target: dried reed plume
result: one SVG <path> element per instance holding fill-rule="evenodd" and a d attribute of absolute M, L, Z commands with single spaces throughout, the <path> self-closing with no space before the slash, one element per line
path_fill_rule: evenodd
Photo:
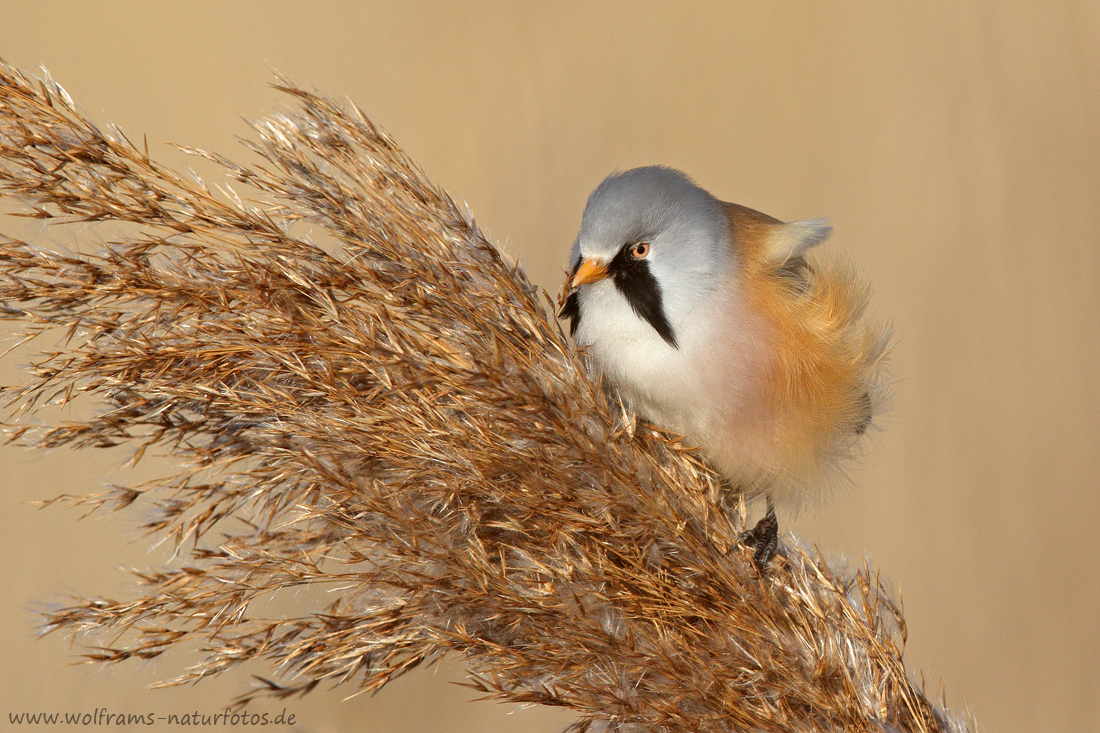
<path fill-rule="evenodd" d="M 140 225 L 98 254 L 59 253 L 8 238 L 0 242 L 0 311 L 30 336 L 52 330 L 65 336 L 61 349 L 40 355 L 26 384 L 6 391 L 6 404 L 16 417 L 86 394 L 103 408 L 90 418 L 45 429 L 11 425 L 13 440 L 34 446 L 157 448 L 175 458 L 178 472 L 156 481 L 75 500 L 120 509 L 138 503 L 154 514 L 147 529 L 179 547 L 176 566 L 139 573 L 134 597 L 77 599 L 47 616 L 47 627 L 109 638 L 86 655 L 98 663 L 155 656 L 182 643 L 200 643 L 203 659 L 169 684 L 210 676 L 249 659 L 267 660 L 278 679 L 249 694 L 289 695 L 330 680 L 370 691 L 424 662 L 453 651 L 468 664 L 473 685 L 504 700 L 562 706 L 578 713 L 577 730 L 663 731 L 962 730 L 908 681 L 899 650 L 904 620 L 870 572 L 837 571 L 793 544 L 761 575 L 738 542 L 744 507 L 725 504 L 716 478 L 690 451 L 635 419 L 590 379 L 548 310 L 548 300 L 482 236 L 470 218 L 355 107 L 335 103 L 281 81 L 298 109 L 254 124 L 261 164 L 245 166 L 196 150 L 254 192 L 255 204 L 171 172 L 116 132 L 105 134 L 82 116 L 60 86 L 2 65 L 0 72 L 0 191 L 27 204 L 30 215 L 67 223 L 112 220 Z M 277 590 L 301 585 L 339 589 L 336 600 L 271 619 L 259 611 Z M 324 248 L 294 233 L 300 220 L 321 228 L 338 242 Z"/>

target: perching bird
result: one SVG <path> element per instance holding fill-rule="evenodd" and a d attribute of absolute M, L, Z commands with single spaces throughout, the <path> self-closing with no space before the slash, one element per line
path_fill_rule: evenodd
<path fill-rule="evenodd" d="M 798 505 L 833 482 L 878 408 L 882 390 L 879 368 L 887 341 L 886 334 L 863 321 L 867 290 L 849 269 L 834 261 L 810 261 L 806 253 L 832 232 L 824 218 L 785 224 L 750 208 L 718 201 L 679 171 L 661 167 L 643 167 L 608 176 L 590 196 L 573 249 L 562 318 L 569 318 L 571 334 L 622 397 L 644 418 L 698 446 L 733 491 L 768 498 L 768 514 L 749 539 L 765 564 L 775 546 L 773 499 Z"/>

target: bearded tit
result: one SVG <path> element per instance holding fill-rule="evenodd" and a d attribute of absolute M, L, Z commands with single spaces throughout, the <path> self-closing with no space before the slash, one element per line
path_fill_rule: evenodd
<path fill-rule="evenodd" d="M 786 223 L 746 207 L 717 200 L 681 172 L 663 167 L 642 167 L 609 176 L 590 194 L 572 254 L 562 316 L 570 321 L 570 334 L 611 386 L 642 417 L 698 447 L 731 492 L 767 498 L 768 514 L 745 539 L 755 547 L 758 566 L 766 564 L 778 541 L 773 501 L 796 507 L 839 480 L 844 459 L 850 456 L 884 399 L 881 365 L 889 337 L 863 320 L 868 290 L 849 268 L 835 260 L 810 259 L 807 251 L 827 238 L 832 230 L 824 218 Z"/>

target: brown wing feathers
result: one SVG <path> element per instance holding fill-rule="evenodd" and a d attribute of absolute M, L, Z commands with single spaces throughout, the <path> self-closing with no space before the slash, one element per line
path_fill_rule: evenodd
<path fill-rule="evenodd" d="M 840 450 L 850 450 L 856 435 L 863 433 L 876 407 L 879 385 L 878 371 L 887 339 L 862 319 L 867 300 L 867 288 L 849 266 L 835 258 L 810 258 L 803 253 L 826 237 L 829 229 L 823 220 L 785 224 L 765 214 L 734 204 L 725 204 L 731 223 L 731 238 L 740 262 L 739 273 L 749 306 L 762 314 L 771 331 L 773 360 L 761 383 L 762 399 L 774 412 L 778 446 L 795 473 L 807 473 L 829 467 Z"/>

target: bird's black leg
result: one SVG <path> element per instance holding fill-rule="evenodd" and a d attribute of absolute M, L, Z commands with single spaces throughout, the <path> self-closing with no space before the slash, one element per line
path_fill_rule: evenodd
<path fill-rule="evenodd" d="M 760 570 L 766 567 L 776 552 L 778 545 L 778 525 L 773 502 L 770 495 L 767 499 L 767 511 L 764 517 L 750 530 L 743 533 L 740 538 L 741 543 L 754 550 L 753 558 L 755 566 Z"/>

